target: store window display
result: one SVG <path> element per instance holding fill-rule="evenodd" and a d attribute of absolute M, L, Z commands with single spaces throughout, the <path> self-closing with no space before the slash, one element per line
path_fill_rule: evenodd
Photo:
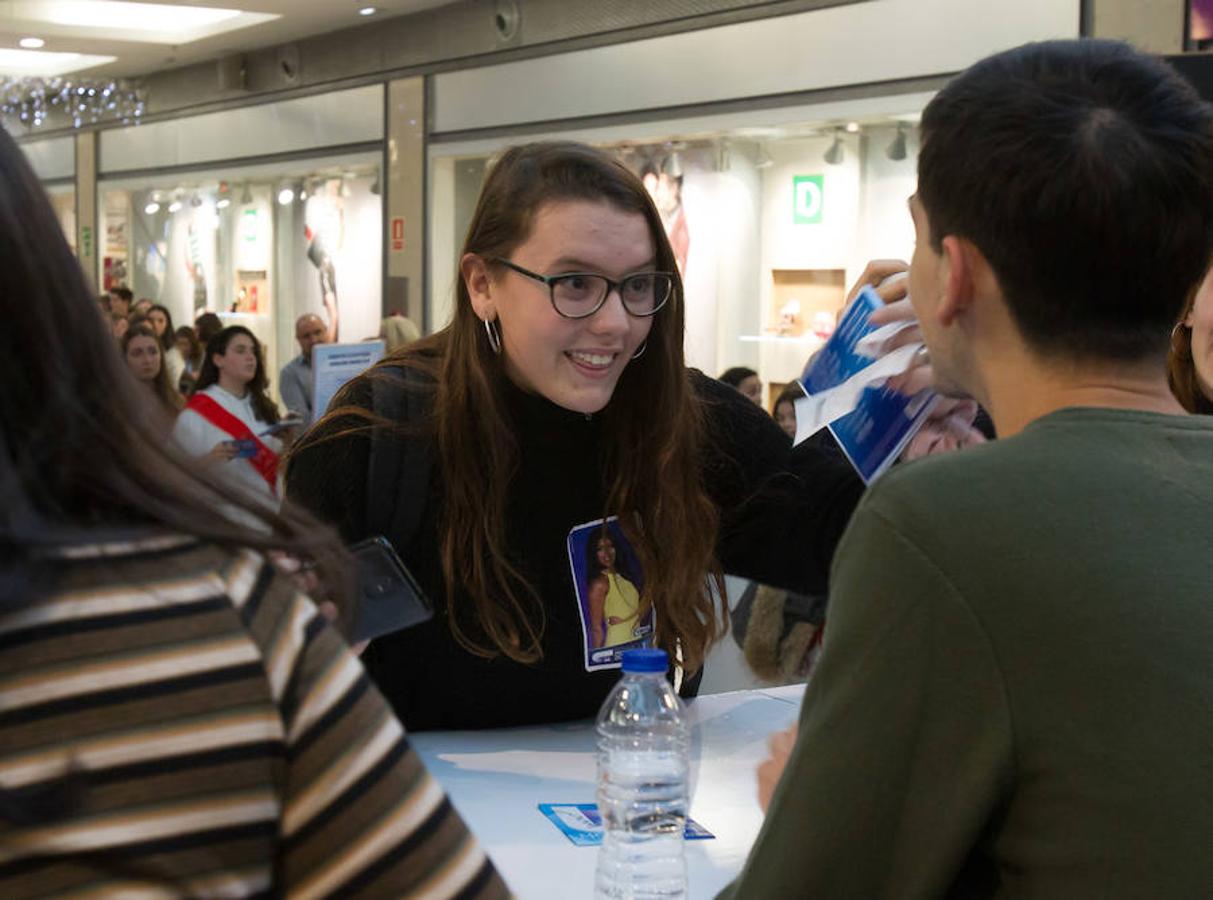
<path fill-rule="evenodd" d="M 191 322 L 208 313 L 218 315 L 225 326 L 239 324 L 254 334 L 263 346 L 265 369 L 276 376 L 285 363 L 296 356 L 294 322 L 305 314 L 319 315 L 329 328 L 328 340 L 340 340 L 339 331 L 354 335 L 375 334 L 382 316 L 382 207 L 377 156 L 364 154 L 275 165 L 103 182 L 101 276 L 108 284 L 120 278 L 139 295 L 152 298 L 176 320 Z M 271 394 L 280 389 L 275 376 L 270 385 Z"/>
<path fill-rule="evenodd" d="M 756 371 L 766 403 L 799 375 L 805 360 L 831 336 L 849 286 L 870 257 L 908 258 L 914 238 L 904 216 L 905 199 L 914 189 L 917 142 L 913 126 L 924 97 L 881 99 L 879 115 L 867 111 L 853 122 L 834 104 L 828 120 L 815 119 L 810 107 L 802 120 L 792 111 L 774 111 L 759 125 L 731 121 L 729 116 L 714 117 L 713 128 L 660 134 L 645 126 L 635 126 L 649 136 L 633 139 L 628 125 L 604 130 L 598 143 L 639 176 L 660 217 L 675 254 L 686 296 L 686 354 L 691 365 L 710 373 L 741 365 Z M 481 144 L 463 156 L 454 148 L 432 158 L 431 321 L 439 328 L 450 316 L 449 287 L 457 278 L 450 263 L 466 230 L 488 158 Z"/>

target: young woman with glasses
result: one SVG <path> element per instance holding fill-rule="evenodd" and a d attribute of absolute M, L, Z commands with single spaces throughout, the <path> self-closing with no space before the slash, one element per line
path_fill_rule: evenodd
<path fill-rule="evenodd" d="M 615 517 L 637 565 L 637 590 L 654 611 L 655 641 L 680 661 L 683 693 L 693 693 L 706 651 L 725 629 L 726 612 L 716 590 L 723 570 L 808 593 L 822 593 L 833 549 L 863 488 L 846 463 L 790 450 L 788 439 L 761 409 L 727 385 L 686 368 L 683 355 L 684 299 L 677 265 L 658 213 L 639 179 L 605 153 L 574 143 L 539 143 L 506 150 L 487 178 L 462 253 L 453 321 L 353 383 L 292 453 L 287 472 L 287 495 L 332 524 L 351 542 L 377 532 L 382 504 L 415 509 L 420 526 L 386 534 L 439 609 L 431 623 L 372 641 L 363 660 L 410 729 L 492 727 L 583 717 L 593 714 L 618 677 L 619 653 L 591 634 L 584 547 L 598 524 Z M 408 462 L 397 477 L 380 478 L 374 460 L 389 441 L 406 448 L 430 447 L 428 471 Z M 392 365 L 406 369 L 406 421 L 384 422 L 376 389 L 391 390 Z"/>

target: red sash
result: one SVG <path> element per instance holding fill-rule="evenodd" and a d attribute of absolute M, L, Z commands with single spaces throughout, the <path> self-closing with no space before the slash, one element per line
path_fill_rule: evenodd
<path fill-rule="evenodd" d="M 268 448 L 247 426 L 242 420 L 232 414 L 211 397 L 203 393 L 196 393 L 189 400 L 186 407 L 196 412 L 211 424 L 230 435 L 235 439 L 252 440 L 258 449 L 256 455 L 247 459 L 268 484 L 272 492 L 276 494 L 277 484 L 278 455 Z"/>

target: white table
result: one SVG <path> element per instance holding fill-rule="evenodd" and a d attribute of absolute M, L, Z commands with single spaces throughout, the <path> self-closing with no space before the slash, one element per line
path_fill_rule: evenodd
<path fill-rule="evenodd" d="M 522 899 L 592 897 L 597 848 L 575 846 L 536 809 L 539 803 L 593 802 L 595 793 L 594 723 L 573 723 L 479 732 L 431 732 L 412 735 L 410 740 L 496 864 L 512 891 Z M 715 839 L 687 842 L 689 898 L 710 898 L 738 874 L 761 825 L 761 814 L 756 801 L 756 766 L 767 756 L 766 737 L 797 719 L 803 685 L 705 696 L 689 703 L 688 712 L 692 730 L 690 815 L 715 835 Z"/>

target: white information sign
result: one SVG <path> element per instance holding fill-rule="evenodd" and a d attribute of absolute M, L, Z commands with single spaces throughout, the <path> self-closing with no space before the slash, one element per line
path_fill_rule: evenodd
<path fill-rule="evenodd" d="M 353 344 L 317 344 L 312 349 L 312 361 L 314 384 L 314 408 L 316 419 L 324 414 L 337 391 L 347 382 L 384 357 L 385 345 L 383 341 L 368 341 Z"/>

